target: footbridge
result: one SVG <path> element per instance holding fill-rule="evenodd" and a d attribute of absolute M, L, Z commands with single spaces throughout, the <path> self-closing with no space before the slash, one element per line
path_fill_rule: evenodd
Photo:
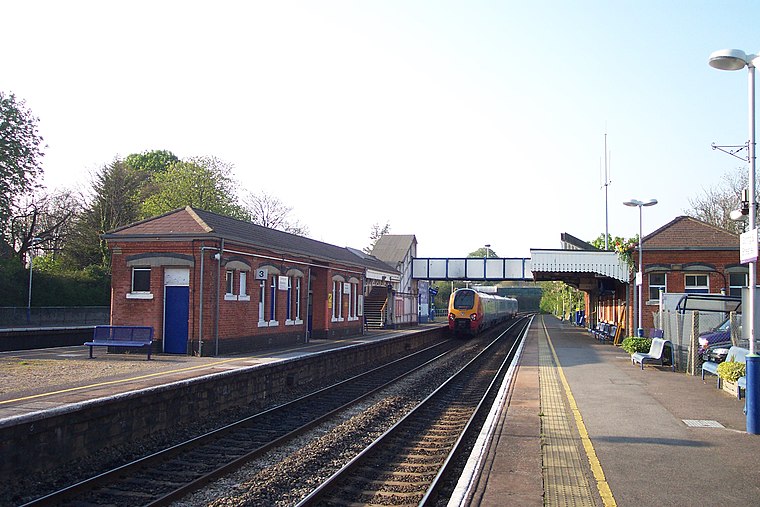
<path fill-rule="evenodd" d="M 627 283 L 629 278 L 629 267 L 614 252 L 558 249 L 554 250 L 531 249 L 531 258 L 412 258 L 412 278 L 420 280 L 445 281 L 483 280 L 488 281 L 562 281 L 581 290 L 592 290 L 598 288 L 598 281 L 604 279 Z"/>

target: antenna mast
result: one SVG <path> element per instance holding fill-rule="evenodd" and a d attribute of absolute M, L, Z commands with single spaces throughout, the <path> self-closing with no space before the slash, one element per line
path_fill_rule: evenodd
<path fill-rule="evenodd" d="M 604 138 L 604 180 L 603 185 L 605 192 L 605 239 L 604 237 L 605 250 L 609 250 L 609 229 L 608 206 L 608 187 L 611 182 L 609 178 L 608 158 L 607 143 L 607 134 L 605 131 Z"/>

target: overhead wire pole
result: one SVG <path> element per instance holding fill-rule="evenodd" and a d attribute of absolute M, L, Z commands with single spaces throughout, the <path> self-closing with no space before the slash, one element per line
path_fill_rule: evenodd
<path fill-rule="evenodd" d="M 746 260 L 748 264 L 748 305 L 746 323 L 749 333 L 749 353 L 746 358 L 746 423 L 747 433 L 760 435 L 760 357 L 755 352 L 755 319 L 757 276 L 758 240 L 756 219 L 757 215 L 755 137 L 755 65 L 760 59 L 759 55 L 747 54 L 743 50 L 732 49 L 713 51 L 708 60 L 709 65 L 719 70 L 741 70 L 746 66 L 748 70 L 748 87 L 749 117 L 748 121 L 749 139 L 747 146 L 748 150 L 749 174 L 748 191 L 750 200 L 748 213 L 749 230 L 742 235 L 742 245 L 749 243 L 748 253 L 743 247 L 740 260 Z"/>

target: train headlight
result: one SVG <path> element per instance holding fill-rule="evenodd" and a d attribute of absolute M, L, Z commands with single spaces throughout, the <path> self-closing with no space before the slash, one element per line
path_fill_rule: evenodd
<path fill-rule="evenodd" d="M 476 313 L 474 313 L 470 315 L 470 318 L 472 321 L 476 321 L 478 317 L 478 314 Z"/>
<path fill-rule="evenodd" d="M 448 318 L 453 321 L 454 319 L 455 321 L 455 315 L 453 313 L 449 313 Z"/>

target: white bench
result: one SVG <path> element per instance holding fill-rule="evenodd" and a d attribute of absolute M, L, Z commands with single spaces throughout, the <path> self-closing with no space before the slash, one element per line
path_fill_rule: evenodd
<path fill-rule="evenodd" d="M 638 352 L 631 355 L 632 364 L 640 363 L 643 371 L 645 363 L 658 363 L 662 366 L 664 366 L 664 356 L 666 346 L 668 346 L 670 351 L 670 364 L 672 371 L 675 371 L 674 352 L 672 343 L 669 340 L 665 340 L 661 338 L 653 338 L 648 352 L 646 353 Z"/>
<path fill-rule="evenodd" d="M 731 346 L 726 357 L 726 361 L 730 361 L 746 363 L 746 356 L 749 352 L 749 350 L 745 348 L 736 346 Z M 706 379 L 704 374 L 709 373 L 718 376 L 717 387 L 721 388 L 721 380 L 717 372 L 718 363 L 711 361 L 705 361 L 702 365 L 702 380 Z M 746 387 L 746 378 L 743 377 L 739 379 L 737 393 L 738 397 L 741 398 L 741 389 Z"/>

